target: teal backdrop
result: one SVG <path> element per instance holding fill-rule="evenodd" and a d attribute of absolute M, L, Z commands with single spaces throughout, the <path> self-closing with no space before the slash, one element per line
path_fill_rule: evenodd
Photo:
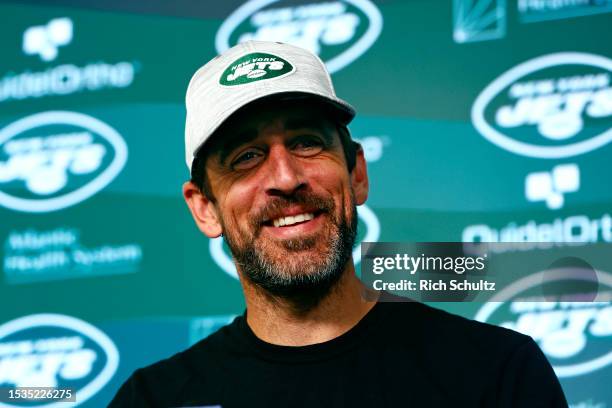
<path fill-rule="evenodd" d="M 184 160 L 184 94 L 192 72 L 224 49 L 248 38 L 293 42 L 317 52 L 330 69 L 338 95 L 355 106 L 358 113 L 349 129 L 364 146 L 372 190 L 365 206 L 360 208 L 359 241 L 444 241 L 545 242 L 557 248 L 612 243 L 612 86 L 612 2 L 608 0 L 573 1 L 551 0 L 375 0 L 289 1 L 285 0 L 140 2 L 59 0 L 52 3 L 40 1 L 0 2 L 0 333 L 0 386 L 51 386 L 76 388 L 78 407 L 104 407 L 132 371 L 185 349 L 244 311 L 243 295 L 224 242 L 205 238 L 195 226 L 181 196 L 181 185 L 189 176 Z M 435 305 L 465 316 L 511 327 L 534 336 L 555 368 L 572 407 L 601 408 L 612 406 L 612 306 L 608 299 L 599 303 L 520 307 L 509 298 L 504 316 L 477 303 L 447 303 Z M 593 264 L 601 273 L 601 285 L 612 289 L 611 270 Z"/>

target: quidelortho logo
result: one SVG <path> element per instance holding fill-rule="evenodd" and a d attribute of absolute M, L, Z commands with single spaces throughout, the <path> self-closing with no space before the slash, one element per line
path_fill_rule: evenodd
<path fill-rule="evenodd" d="M 494 252 L 508 252 L 526 250 L 537 248 L 545 249 L 554 247 L 573 246 L 582 244 L 605 243 L 612 243 L 612 217 L 606 213 L 600 216 L 592 218 L 586 215 L 575 215 L 563 218 L 557 218 L 548 222 L 537 222 L 531 219 L 523 223 L 511 222 L 500 228 L 494 227 L 484 224 L 476 224 L 467 226 L 462 233 L 461 242 L 486 242 L 501 243 L 490 248 Z"/>
<path fill-rule="evenodd" d="M 22 118 L 0 130 L 0 205 L 13 210 L 28 212 L 49 212 L 72 206 L 90 197 L 108 185 L 122 170 L 127 160 L 128 153 L 126 143 L 117 131 L 102 121 L 81 113 L 62 111 L 49 111 Z"/>
<path fill-rule="evenodd" d="M 529 157 L 552 159 L 569 157 L 589 152 L 608 144 L 612 139 L 612 89 L 611 85 L 612 59 L 592 54 L 567 52 L 547 55 L 524 62 L 503 74 L 486 87 L 477 98 L 472 108 L 472 120 L 475 127 L 486 139 L 500 147 L 513 153 Z"/>
<path fill-rule="evenodd" d="M 64 96 L 82 92 L 93 92 L 108 89 L 121 89 L 129 87 L 133 82 L 138 69 L 138 63 L 130 61 L 109 62 L 101 60 L 100 56 L 93 55 L 89 58 L 96 61 L 82 64 L 69 61 L 61 54 L 59 50 L 74 47 L 75 40 L 78 36 L 77 22 L 68 17 L 54 18 L 44 25 L 25 27 L 21 47 L 24 54 L 32 56 L 28 57 L 34 64 L 37 55 L 43 63 L 57 63 L 42 70 L 27 69 L 17 73 L 10 69 L 0 76 L 0 103 L 52 96 Z M 10 56 L 4 55 L 9 60 L 16 58 L 21 58 L 21 55 Z M 90 47 L 81 54 L 87 54 L 97 47 Z"/>
<path fill-rule="evenodd" d="M 609 301 L 612 287 L 612 275 L 605 272 L 592 270 L 587 274 L 566 267 L 539 272 L 521 279 L 505 288 L 483 305 L 476 315 L 476 320 L 495 324 L 515 330 L 531 336 L 538 344 L 551 363 L 557 375 L 562 378 L 583 375 L 612 364 L 612 351 L 609 346 L 612 339 L 612 303 Z M 599 295 L 591 302 L 557 301 L 534 301 L 530 292 L 544 284 L 570 283 L 574 285 L 581 280 L 592 282 L 596 281 L 599 287 Z"/>
<path fill-rule="evenodd" d="M 353 259 L 356 265 L 360 262 L 361 256 L 361 242 L 376 242 L 380 236 L 380 224 L 378 218 L 370 208 L 365 205 L 357 206 L 359 226 L 358 227 L 359 231 L 365 231 L 357 240 L 352 253 Z M 229 250 L 225 248 L 223 237 L 209 240 L 209 248 L 212 258 L 219 267 L 232 277 L 238 279 L 238 275 Z"/>
<path fill-rule="evenodd" d="M 291 74 L 295 71 L 295 67 L 288 61 L 278 56 L 266 53 L 251 53 L 241 57 L 228 66 L 223 72 L 219 80 L 220 84 L 228 86 L 240 85 L 262 80 L 278 78 Z"/>
<path fill-rule="evenodd" d="M 248 40 L 277 41 L 291 44 L 307 49 L 321 57 L 330 72 L 338 71 L 356 59 L 370 48 L 379 36 L 383 26 L 381 12 L 368 0 L 351 0 L 320 2 L 309 1 L 299 5 L 281 0 L 251 0 L 239 7 L 224 21 L 216 35 L 216 49 L 220 53 L 237 44 Z"/>
<path fill-rule="evenodd" d="M 541 171 L 529 173 L 525 180 L 525 195 L 528 201 L 533 202 L 544 201 L 549 209 L 556 210 L 563 207 L 565 200 L 564 196 L 569 193 L 578 192 L 580 185 L 580 172 L 577 164 L 571 163 L 556 166 L 550 171 Z"/>
<path fill-rule="evenodd" d="M 29 27 L 24 31 L 22 49 L 26 55 L 39 55 L 43 61 L 52 61 L 58 56 L 58 47 L 66 45 L 70 43 L 73 37 L 73 24 L 71 19 L 67 18 L 57 18 L 51 20 L 46 25 Z"/>
<path fill-rule="evenodd" d="M 117 369 L 119 362 L 119 353 L 111 339 L 96 327 L 82 320 L 68 316 L 56 314 L 36 314 L 12 320 L 0 326 L 0 387 L 41 387 L 74 388 L 76 392 L 76 402 L 81 404 L 96 394 L 111 380 Z M 48 406 L 45 401 L 36 405 L 28 404 L 27 407 Z M 21 406 L 0 403 L 0 407 L 10 407 Z"/>

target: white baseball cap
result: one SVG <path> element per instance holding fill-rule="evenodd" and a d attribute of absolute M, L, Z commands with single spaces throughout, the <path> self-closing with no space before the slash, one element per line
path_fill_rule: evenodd
<path fill-rule="evenodd" d="M 186 94 L 186 114 L 185 137 L 186 160 L 189 171 L 197 152 L 218 128 L 233 114 L 243 107 L 255 101 L 275 95 L 313 97 L 327 104 L 337 111 L 339 120 L 347 125 L 355 115 L 354 108 L 336 96 L 330 76 L 323 63 L 317 56 L 306 50 L 292 45 L 277 42 L 247 41 L 231 48 L 219 55 L 197 70 L 191 79 Z"/>

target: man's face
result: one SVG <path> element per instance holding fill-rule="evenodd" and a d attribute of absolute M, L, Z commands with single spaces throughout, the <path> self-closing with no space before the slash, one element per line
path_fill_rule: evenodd
<path fill-rule="evenodd" d="M 328 290 L 339 279 L 351 254 L 356 232 L 357 219 L 352 175 L 348 171 L 343 148 L 335 124 L 320 112 L 307 105 L 294 103 L 270 106 L 265 110 L 249 110 L 236 117 L 220 134 L 221 139 L 206 163 L 210 186 L 216 200 L 214 206 L 227 242 L 242 275 L 271 294 L 290 297 L 298 293 L 305 295 L 308 290 Z"/>

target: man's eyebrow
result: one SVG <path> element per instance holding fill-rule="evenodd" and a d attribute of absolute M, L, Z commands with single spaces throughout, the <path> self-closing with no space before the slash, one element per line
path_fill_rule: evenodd
<path fill-rule="evenodd" d="M 285 127 L 290 130 L 303 129 L 310 129 L 318 131 L 324 139 L 325 143 L 329 145 L 333 144 L 333 137 L 329 130 L 329 126 L 326 126 L 320 119 L 312 117 L 306 118 L 301 117 L 287 120 Z"/>
<path fill-rule="evenodd" d="M 220 162 L 223 164 L 234 149 L 245 143 L 247 143 L 257 138 L 257 130 L 253 129 L 246 129 L 240 131 L 237 133 L 228 136 L 228 137 L 225 141 L 221 143 L 218 149 Z"/>
<path fill-rule="evenodd" d="M 286 120 L 285 127 L 290 130 L 301 129 L 314 129 L 319 131 L 324 132 L 326 128 L 320 119 L 312 117 L 305 118 L 301 117 L 299 118 L 293 118 Z"/>
<path fill-rule="evenodd" d="M 221 142 L 217 150 L 219 153 L 219 159 L 220 163 L 224 164 L 228 157 L 236 148 L 257 138 L 258 134 L 256 129 L 251 128 L 237 131 L 237 133 L 235 133 L 230 129 L 225 130 L 220 133 L 230 133 L 225 140 Z M 285 128 L 289 130 L 306 129 L 310 129 L 318 131 L 324 139 L 325 143 L 329 145 L 333 144 L 333 136 L 329 131 L 329 127 L 322 123 L 320 119 L 312 117 L 304 118 L 300 118 L 288 119 L 285 124 Z"/>

